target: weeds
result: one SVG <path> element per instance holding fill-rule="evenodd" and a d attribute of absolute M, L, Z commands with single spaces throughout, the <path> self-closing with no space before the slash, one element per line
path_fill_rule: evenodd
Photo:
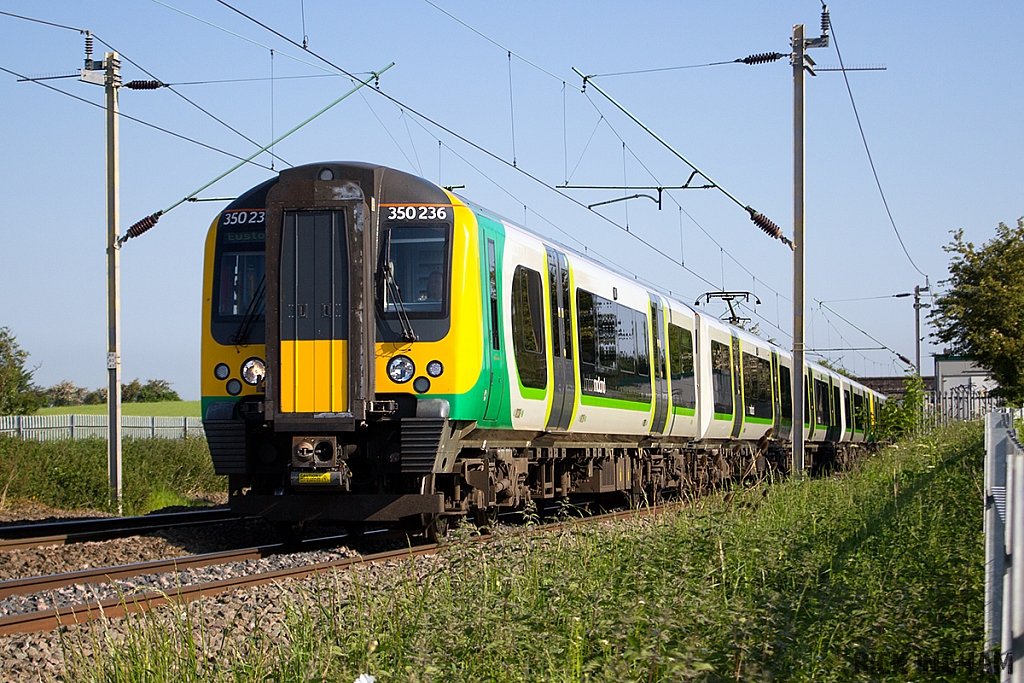
<path fill-rule="evenodd" d="M 173 619 L 167 629 L 134 629 L 131 638 L 152 639 L 158 656 L 143 655 L 142 639 L 117 658 L 68 658 L 70 680 L 134 680 L 128 673 L 148 671 L 137 680 L 172 680 L 163 671 L 189 672 L 175 679 L 214 681 L 311 680 L 349 682 L 368 672 L 381 681 L 741 681 L 752 680 L 821 681 L 983 681 L 983 671 L 966 660 L 982 648 L 983 559 L 978 481 L 981 476 L 981 429 L 964 424 L 889 449 L 842 477 L 787 482 L 704 497 L 677 512 L 604 526 L 581 525 L 536 536 L 508 530 L 486 545 L 456 537 L 441 558 L 409 560 L 390 571 L 370 567 L 321 577 L 284 605 L 283 629 L 262 628 L 258 617 L 241 624 L 242 644 L 205 657 L 199 654 L 217 638 L 189 639 Z M 168 619 L 148 615 L 132 618 L 153 624 Z M 169 659 L 170 643 L 184 653 Z"/>

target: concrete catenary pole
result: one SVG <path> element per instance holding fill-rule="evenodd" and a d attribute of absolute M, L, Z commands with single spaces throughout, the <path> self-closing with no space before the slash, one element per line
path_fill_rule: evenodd
<path fill-rule="evenodd" d="M 108 467 L 110 491 L 112 504 L 116 505 L 119 514 L 123 513 L 122 492 L 121 403 L 120 312 L 119 285 L 120 278 L 119 205 L 118 91 L 121 83 L 119 54 L 115 52 L 106 52 L 105 58 L 106 123 L 107 133 L 106 157 L 107 177 L 107 225 L 106 238 L 107 260 L 107 311 L 108 333 L 107 367 L 108 373 Z"/>
<path fill-rule="evenodd" d="M 804 210 L 805 206 L 804 171 L 805 157 L 804 96 L 805 28 L 803 24 L 794 25 L 792 41 L 793 53 L 792 60 L 794 84 L 793 108 L 794 164 L 794 224 L 793 329 L 793 352 L 792 389 L 793 423 L 792 427 L 793 459 L 792 473 L 795 478 L 803 475 L 805 450 L 804 435 L 804 383 L 805 349 L 804 339 L 805 323 L 805 284 L 804 280 L 805 266 Z"/>

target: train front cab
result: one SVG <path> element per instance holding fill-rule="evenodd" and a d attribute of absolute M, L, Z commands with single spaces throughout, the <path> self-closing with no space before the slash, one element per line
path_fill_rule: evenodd
<path fill-rule="evenodd" d="M 248 198 L 264 214 L 266 316 L 246 315 L 246 326 L 261 332 L 250 339 L 215 338 L 216 309 L 212 293 L 229 273 L 220 265 L 234 232 L 223 212 L 208 238 L 205 313 L 210 324 L 204 338 L 204 415 L 216 472 L 230 475 L 232 508 L 279 523 L 309 521 L 412 522 L 443 512 L 443 495 L 434 492 L 429 479 L 445 429 L 465 406 L 453 399 L 465 394 L 475 409 L 488 386 L 480 364 L 483 328 L 478 244 L 455 229 L 454 199 L 440 188 L 405 173 L 364 164 L 332 163 L 291 168 L 263 186 L 266 200 Z M 257 385 L 233 393 L 234 385 L 207 379 L 218 359 L 235 355 L 265 358 L 265 375 Z M 468 313 L 452 316 L 453 295 L 470 306 Z M 419 450 L 405 447 L 418 440 L 433 443 Z M 470 209 L 460 206 L 464 223 Z"/>

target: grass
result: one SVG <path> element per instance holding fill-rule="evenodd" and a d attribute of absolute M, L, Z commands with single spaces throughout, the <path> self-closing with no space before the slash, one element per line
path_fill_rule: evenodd
<path fill-rule="evenodd" d="M 122 414 L 133 416 L 180 417 L 201 417 L 201 401 L 172 401 L 152 403 L 122 403 Z M 69 414 L 92 415 L 107 415 L 107 405 L 103 404 L 64 406 L 43 408 L 37 411 L 37 415 L 64 415 Z"/>
<path fill-rule="evenodd" d="M 98 438 L 39 442 L 0 435 L 0 508 L 16 505 L 19 501 L 33 501 L 55 508 L 67 510 L 83 509 L 117 512 L 109 503 L 106 440 Z M 215 475 L 205 439 L 157 439 L 123 440 L 122 473 L 122 497 L 125 515 L 144 514 L 170 504 L 179 505 L 209 493 L 226 491 L 226 479 Z"/>
<path fill-rule="evenodd" d="M 982 432 L 974 425 L 961 425 L 890 448 L 842 477 L 787 482 L 708 496 L 674 512 L 602 527 L 586 526 L 532 537 L 512 530 L 489 544 L 469 543 L 459 530 L 450 550 L 437 559 L 408 561 L 389 572 L 368 569 L 323 576 L 302 595 L 211 627 L 196 604 L 173 611 L 131 617 L 133 626 L 115 648 L 103 645 L 114 636 L 100 624 L 67 643 L 68 680 L 226 681 L 305 680 L 350 682 L 365 671 L 380 681 L 763 681 L 985 681 L 977 657 L 983 645 Z M 284 626 L 263 628 L 258 611 L 285 610 Z M 104 649 L 108 656 L 82 654 Z"/>

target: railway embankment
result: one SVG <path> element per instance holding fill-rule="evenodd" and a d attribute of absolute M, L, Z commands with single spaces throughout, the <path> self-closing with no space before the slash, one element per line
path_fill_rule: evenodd
<path fill-rule="evenodd" d="M 981 521 L 982 433 L 978 425 L 960 425 L 887 448 L 849 472 L 827 478 L 760 485 L 708 495 L 660 514 L 598 525 L 580 523 L 551 532 L 499 527 L 491 543 L 469 543 L 467 530 L 457 530 L 447 552 L 239 592 L 185 606 L 70 628 L 60 634 L 4 638 L 6 658 L 22 653 L 24 662 L 6 671 L 58 672 L 63 680 L 352 680 L 367 672 L 379 681 L 504 680 L 815 680 L 985 680 L 982 663 L 983 549 Z"/>

